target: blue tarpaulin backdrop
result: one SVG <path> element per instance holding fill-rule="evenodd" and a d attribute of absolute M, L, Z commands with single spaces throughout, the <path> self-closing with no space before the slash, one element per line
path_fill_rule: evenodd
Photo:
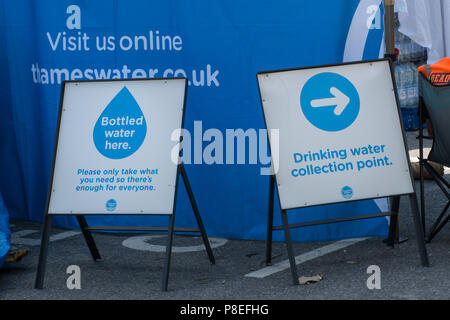
<path fill-rule="evenodd" d="M 10 240 L 9 221 L 9 217 L 7 209 L 5 205 L 4 204 L 3 199 L 0 192 L 0 268 L 1 268 L 5 261 L 7 257 L 8 252 L 10 248 Z"/>
<path fill-rule="evenodd" d="M 13 218 L 42 222 L 52 157 L 61 81 L 67 79 L 187 75 L 189 81 L 185 127 L 193 133 L 194 121 L 202 121 L 203 131 L 214 127 L 225 133 L 226 128 L 265 129 L 255 76 L 258 71 L 343 62 L 345 48 L 362 47 L 360 59 L 378 58 L 382 41 L 382 27 L 371 30 L 362 42 L 349 46 L 347 37 L 355 19 L 370 19 L 364 6 L 369 1 L 347 0 L 297 1 L 223 1 L 213 0 L 191 1 L 103 0 L 92 1 L 72 0 L 0 0 L 0 63 L 1 69 L 0 166 L 0 187 L 6 204 Z M 185 166 L 207 230 L 211 236 L 251 239 L 265 239 L 269 177 L 260 175 L 261 164 L 191 165 Z M 385 236 L 387 232 L 387 218 L 373 219 L 293 230 L 293 239 L 297 241 L 327 240 L 361 236 Z M 373 200 L 292 211 L 290 219 L 295 222 L 379 212 L 377 204 Z M 88 223 L 103 225 L 165 225 L 166 217 L 103 216 L 88 218 Z M 180 182 L 177 207 L 176 226 L 194 226 L 195 222 L 184 187 Z M 72 228 L 77 226 L 74 217 L 56 217 L 55 225 Z M 275 224 L 282 222 L 276 205 Z M 283 235 L 279 231 L 273 238 L 281 241 Z M 379 6 L 382 0 L 372 0 Z"/>

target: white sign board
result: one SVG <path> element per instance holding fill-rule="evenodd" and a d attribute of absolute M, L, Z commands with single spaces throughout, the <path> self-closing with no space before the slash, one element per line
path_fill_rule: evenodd
<path fill-rule="evenodd" d="M 48 214 L 172 214 L 177 178 L 177 163 L 172 161 L 171 156 L 173 149 L 177 147 L 179 141 L 173 141 L 172 133 L 182 127 L 186 89 L 186 79 L 155 79 L 64 82 L 60 111 L 60 120 L 48 210 Z"/>
<path fill-rule="evenodd" d="M 286 209 L 412 193 L 413 189 L 409 168 L 390 66 L 387 60 L 347 64 L 322 67 L 258 73 L 257 77 L 267 129 L 279 129 L 279 157 L 274 156 L 274 141 L 270 141 L 272 155 L 281 207 Z"/>

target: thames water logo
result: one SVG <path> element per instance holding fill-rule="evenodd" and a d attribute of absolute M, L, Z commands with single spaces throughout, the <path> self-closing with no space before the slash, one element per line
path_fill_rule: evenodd
<path fill-rule="evenodd" d="M 130 156 L 138 150 L 144 141 L 147 131 L 147 126 L 146 121 L 141 109 L 133 96 L 128 89 L 124 86 L 121 91 L 117 94 L 105 108 L 96 122 L 93 133 L 93 137 L 94 143 L 98 151 L 104 156 L 111 159 L 122 159 Z"/>
<path fill-rule="evenodd" d="M 117 206 L 117 204 L 116 200 L 113 199 L 109 199 L 106 203 L 106 205 L 105 206 L 107 211 L 111 211 L 110 212 L 115 210 Z"/>
<path fill-rule="evenodd" d="M 360 101 L 358 93 L 353 84 L 346 78 L 336 73 L 324 72 L 311 77 L 304 85 L 300 96 L 300 104 L 304 115 L 309 122 L 316 127 L 321 130 L 334 132 L 343 130 L 350 126 L 356 119 L 359 113 L 360 107 Z"/>
<path fill-rule="evenodd" d="M 341 190 L 341 194 L 343 197 L 343 198 L 347 199 L 351 199 L 353 196 L 353 189 L 349 186 L 344 186 Z"/>

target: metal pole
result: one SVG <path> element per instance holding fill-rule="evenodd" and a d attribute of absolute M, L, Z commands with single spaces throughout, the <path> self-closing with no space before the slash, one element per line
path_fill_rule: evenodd
<path fill-rule="evenodd" d="M 42 232 L 42 234 L 40 250 L 38 266 L 35 283 L 35 289 L 43 289 L 44 278 L 45 276 L 46 265 L 48 253 L 49 240 L 50 236 L 52 221 L 52 216 L 46 213 Z"/>
<path fill-rule="evenodd" d="M 285 239 L 288 255 L 291 271 L 294 286 L 295 285 L 299 285 L 299 281 L 296 264 L 295 259 L 290 232 L 287 214 L 285 210 L 281 210 L 281 214 L 282 218 L 284 232 L 285 234 Z"/>
<path fill-rule="evenodd" d="M 390 56 L 391 56 L 395 55 L 394 22 L 394 4 L 395 0 L 384 0 L 384 19 L 385 33 L 384 31 L 385 39 L 385 46 L 386 54 Z"/>
<path fill-rule="evenodd" d="M 86 221 L 84 216 L 76 216 L 77 220 L 79 224 L 83 235 L 90 251 L 92 257 L 94 261 L 100 260 L 101 258 L 99 252 L 92 235 L 90 231 L 88 230 L 87 229 L 88 225 Z"/>
<path fill-rule="evenodd" d="M 412 211 L 415 228 L 418 247 L 420 252 L 422 266 L 426 266 L 427 267 L 429 266 L 429 262 L 427 250 L 425 245 L 424 234 L 420 219 L 419 207 L 418 204 L 417 197 L 415 191 L 411 194 L 409 196 L 411 209 Z"/>
<path fill-rule="evenodd" d="M 423 231 L 426 238 L 426 232 L 425 209 L 424 184 L 424 171 L 423 138 L 424 140 L 423 133 L 424 135 L 423 126 L 423 98 L 419 96 L 419 167 L 420 189 L 420 212 Z"/>
<path fill-rule="evenodd" d="M 180 166 L 180 171 L 187 191 L 188 195 L 196 220 L 199 227 L 200 231 L 209 259 L 212 264 L 215 264 L 215 260 L 205 228 L 201 218 L 199 210 L 189 181 L 187 175 L 185 168 L 182 163 Z"/>
<path fill-rule="evenodd" d="M 447 45 L 446 33 L 445 14 L 445 10 L 444 1 L 442 0 L 440 2 L 441 15 L 442 29 L 443 44 L 444 52 L 444 57 L 447 57 Z"/>
<path fill-rule="evenodd" d="M 270 175 L 269 190 L 269 194 L 268 215 L 267 228 L 266 249 L 266 263 L 267 265 L 271 265 L 272 259 L 272 246 L 273 224 L 273 216 L 274 202 L 274 198 L 275 180 L 274 175 Z"/>
<path fill-rule="evenodd" d="M 168 231 L 168 236 L 166 249 L 165 264 L 163 278 L 162 287 L 162 291 L 167 291 L 168 289 L 169 273 L 170 269 L 171 257 L 173 241 L 174 224 L 175 216 L 175 210 L 170 217 Z"/>
<path fill-rule="evenodd" d="M 389 197 L 389 203 L 391 215 L 390 214 L 389 231 L 387 242 L 387 245 L 393 247 L 395 242 L 396 243 L 401 243 L 408 240 L 407 238 L 400 240 L 399 237 L 399 214 L 400 200 L 400 196 Z"/>
<path fill-rule="evenodd" d="M 384 29 L 385 51 L 385 57 L 390 57 L 394 61 L 396 56 L 395 47 L 394 17 L 394 8 L 395 0 L 384 0 Z M 395 242 L 399 243 L 407 240 L 408 239 L 399 240 L 398 216 L 400 197 L 390 197 L 390 202 L 391 212 L 395 212 L 395 214 L 391 215 L 391 219 L 390 223 L 392 227 L 395 227 Z M 390 236 L 388 240 L 388 245 L 392 246 L 392 228 L 389 232 Z M 395 71 L 395 66 L 393 63 L 393 68 Z"/>

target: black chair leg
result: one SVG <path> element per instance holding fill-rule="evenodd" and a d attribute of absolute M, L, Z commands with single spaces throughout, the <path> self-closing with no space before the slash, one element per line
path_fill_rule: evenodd
<path fill-rule="evenodd" d="M 450 201 L 448 202 L 436 221 L 430 229 L 429 234 L 429 235 L 426 240 L 428 241 L 426 242 L 431 242 L 431 241 L 434 237 L 445 225 L 449 220 L 450 219 L 450 215 L 446 217 L 442 223 L 440 224 L 439 224 L 446 212 L 450 206 Z"/>

